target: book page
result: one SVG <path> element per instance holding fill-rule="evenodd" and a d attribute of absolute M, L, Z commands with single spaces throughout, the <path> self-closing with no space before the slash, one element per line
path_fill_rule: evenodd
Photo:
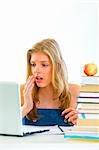
<path fill-rule="evenodd" d="M 53 126 L 44 126 L 44 129 L 49 129 L 49 131 L 47 132 L 43 132 L 39 134 L 43 135 L 41 134 L 48 135 L 58 135 L 62 134 L 63 136 L 63 132 L 59 129 L 57 125 Z"/>

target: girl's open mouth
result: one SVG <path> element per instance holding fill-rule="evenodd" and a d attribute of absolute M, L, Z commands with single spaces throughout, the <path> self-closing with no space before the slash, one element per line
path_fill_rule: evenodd
<path fill-rule="evenodd" d="M 36 82 L 38 83 L 42 82 L 43 78 L 39 76 L 36 77 Z"/>

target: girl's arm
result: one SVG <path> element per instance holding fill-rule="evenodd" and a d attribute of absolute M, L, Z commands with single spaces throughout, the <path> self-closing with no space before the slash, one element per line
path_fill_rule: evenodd
<path fill-rule="evenodd" d="M 71 95 L 70 107 L 75 108 L 77 107 L 77 97 L 79 96 L 80 92 L 80 85 L 74 84 L 69 84 L 69 88 Z"/>
<path fill-rule="evenodd" d="M 24 117 L 32 110 L 33 106 L 34 105 L 30 105 L 30 106 L 24 104 L 22 107 L 21 105 L 22 117 Z"/>
<path fill-rule="evenodd" d="M 69 88 L 71 95 L 70 107 L 66 109 L 62 112 L 62 116 L 63 115 L 65 119 L 68 119 L 68 121 L 74 123 L 72 124 L 77 124 L 77 122 L 78 114 L 76 109 L 77 107 L 77 97 L 79 96 L 80 90 L 80 86 L 76 84 L 69 84 Z"/>
<path fill-rule="evenodd" d="M 25 103 L 24 101 L 24 97 L 23 93 L 24 89 L 24 85 L 21 85 L 20 88 L 21 101 L 21 105 L 22 117 L 25 117 L 28 113 L 29 112 L 31 111 L 33 107 L 33 102 L 32 104 L 33 101 L 31 96 L 30 98 L 32 102 L 30 103 L 31 102 Z M 29 100 L 29 96 L 27 99 Z"/>
<path fill-rule="evenodd" d="M 21 95 L 21 105 L 22 117 L 24 117 L 32 110 L 34 105 L 33 104 L 32 92 L 34 85 L 34 80 L 35 80 L 33 76 L 34 75 L 30 76 L 29 77 L 24 86 L 22 87 L 23 86 L 20 87 Z"/>

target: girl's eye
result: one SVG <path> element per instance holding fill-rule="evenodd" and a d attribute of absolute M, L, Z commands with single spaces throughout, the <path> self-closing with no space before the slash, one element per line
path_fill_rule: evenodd
<path fill-rule="evenodd" d="M 37 65 L 35 64 L 29 64 L 33 67 L 35 67 Z"/>
<path fill-rule="evenodd" d="M 42 64 L 43 68 L 44 67 L 50 66 L 47 64 Z"/>

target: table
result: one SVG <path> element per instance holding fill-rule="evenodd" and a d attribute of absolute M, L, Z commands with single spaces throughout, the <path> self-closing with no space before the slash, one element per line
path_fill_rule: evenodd
<path fill-rule="evenodd" d="M 35 150 L 37 149 L 44 150 L 48 149 L 49 150 L 55 149 L 60 150 L 88 150 L 89 147 L 90 149 L 91 150 L 99 150 L 99 143 L 91 142 L 74 141 L 66 139 L 64 139 L 63 135 L 46 135 L 34 134 L 36 135 L 31 135 L 23 137 L 7 136 L 0 136 L 0 150 L 15 150 L 19 149 L 24 150 Z"/>

